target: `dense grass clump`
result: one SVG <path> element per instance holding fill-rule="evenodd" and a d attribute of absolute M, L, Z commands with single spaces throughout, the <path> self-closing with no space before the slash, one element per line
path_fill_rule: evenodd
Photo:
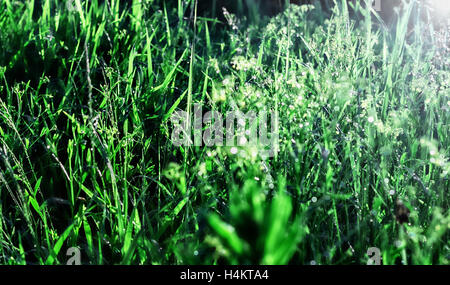
<path fill-rule="evenodd" d="M 367 264 L 369 247 L 380 248 L 383 264 L 449 264 L 450 192 L 450 77 L 449 26 L 438 28 L 417 15 L 424 9 L 414 1 L 406 2 L 397 19 L 388 26 L 370 9 L 338 0 L 332 11 L 323 11 L 320 5 L 291 5 L 275 17 L 239 17 L 224 10 L 223 20 L 201 17 L 197 1 L 133 0 L 14 1 L 1 0 L 0 10 L 0 264 L 66 264 L 69 247 L 79 247 L 83 264 Z M 261 155 L 266 149 L 257 144 L 200 146 L 174 144 L 171 136 L 174 129 L 173 117 L 183 111 L 191 118 L 195 112 L 195 105 L 224 116 L 229 112 L 273 112 L 279 132 L 272 156 Z M 205 123 L 202 132 L 210 130 L 211 126 Z"/>

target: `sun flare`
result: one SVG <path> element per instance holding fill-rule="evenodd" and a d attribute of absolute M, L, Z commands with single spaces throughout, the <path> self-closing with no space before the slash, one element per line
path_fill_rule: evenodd
<path fill-rule="evenodd" d="M 448 0 L 431 0 L 430 3 L 435 12 L 441 15 L 445 15 L 450 14 L 450 1 Z"/>

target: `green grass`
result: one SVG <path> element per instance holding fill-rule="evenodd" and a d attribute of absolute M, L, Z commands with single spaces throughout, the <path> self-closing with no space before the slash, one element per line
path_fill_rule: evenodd
<path fill-rule="evenodd" d="M 343 0 L 329 13 L 318 6 L 292 6 L 276 17 L 253 20 L 226 14 L 226 23 L 200 16 L 196 1 L 121 1 L 73 0 L 71 6 L 60 0 L 24 1 L 0 0 L 0 264 L 65 264 L 69 258 L 66 253 L 70 247 L 80 247 L 83 264 L 312 264 L 367 264 L 369 247 L 379 247 L 384 264 L 450 264 L 449 228 L 450 114 L 450 67 L 448 45 L 448 27 L 437 31 L 416 16 L 414 3 L 407 5 L 399 20 L 388 28 L 362 6 L 350 7 Z M 170 118 L 177 111 L 194 112 L 194 104 L 201 104 L 203 111 L 214 110 L 224 115 L 231 110 L 243 112 L 273 110 L 279 114 L 279 153 L 264 160 L 256 146 L 241 146 L 235 155 L 227 146 L 174 146 L 171 141 L 172 126 Z M 409 222 L 401 224 L 395 218 L 396 200 L 401 200 L 410 211 Z M 415 23 L 415 30 L 408 29 L 408 19 Z"/>

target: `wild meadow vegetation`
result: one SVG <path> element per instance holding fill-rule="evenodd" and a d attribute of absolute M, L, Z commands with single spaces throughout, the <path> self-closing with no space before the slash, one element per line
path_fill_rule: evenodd
<path fill-rule="evenodd" d="M 379 248 L 383 264 L 449 264 L 450 194 L 450 73 L 449 26 L 437 27 L 420 18 L 416 1 L 406 2 L 397 20 L 384 24 L 375 11 L 339 0 L 332 10 L 321 9 L 320 5 L 288 5 L 284 12 L 272 18 L 260 16 L 256 7 L 246 14 L 224 11 L 224 20 L 202 15 L 196 0 L 18 1 L 0 0 L 0 264 L 66 264 L 70 247 L 79 247 L 84 264 L 367 264 L 369 247 Z M 228 146 L 175 146 L 171 139 L 173 128 L 171 117 L 180 110 L 192 116 L 195 104 L 199 104 L 205 112 L 213 110 L 225 115 L 227 111 L 256 112 L 271 110 L 278 115 L 279 138 L 274 156 L 262 157 L 258 145 Z"/>

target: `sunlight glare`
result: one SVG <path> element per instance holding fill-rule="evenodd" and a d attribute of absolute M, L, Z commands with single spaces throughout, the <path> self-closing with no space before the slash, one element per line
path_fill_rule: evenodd
<path fill-rule="evenodd" d="M 445 15 L 450 13 L 450 1 L 448 0 L 431 0 L 431 5 L 437 14 L 438 13 L 442 15 Z"/>

